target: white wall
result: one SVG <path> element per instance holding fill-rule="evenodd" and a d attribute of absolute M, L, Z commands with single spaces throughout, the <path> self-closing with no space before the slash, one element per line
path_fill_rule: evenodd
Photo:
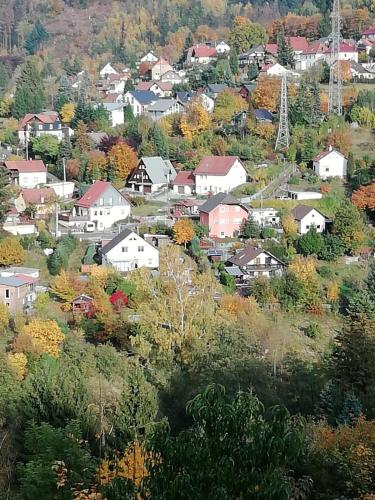
<path fill-rule="evenodd" d="M 181 186 L 184 188 L 184 192 L 182 193 L 179 192 L 179 187 L 178 185 L 174 185 L 173 188 L 173 192 L 177 194 L 193 195 L 191 194 L 193 194 L 192 190 L 192 186 L 187 185 Z"/>
<path fill-rule="evenodd" d="M 89 217 L 91 222 L 95 222 L 98 230 L 107 229 L 111 227 L 115 222 L 126 219 L 130 214 L 131 210 L 130 205 L 124 205 L 122 206 L 105 206 L 93 207 L 89 209 Z"/>
<path fill-rule="evenodd" d="M 313 167 L 315 172 L 320 178 L 325 179 L 329 177 L 338 177 L 342 178 L 346 177 L 347 169 L 347 161 L 345 158 L 335 151 L 331 151 L 330 153 L 318 161 L 313 162 Z"/>
<path fill-rule="evenodd" d="M 63 198 L 71 198 L 73 194 L 74 188 L 74 182 L 59 182 L 61 183 L 56 183 L 48 184 L 47 186 L 53 189 L 58 197 Z"/>
<path fill-rule="evenodd" d="M 268 225 L 278 225 L 280 221 L 280 217 L 277 215 L 278 211 L 274 209 L 250 209 L 249 214 L 254 220 L 256 222 L 261 226 Z"/>
<path fill-rule="evenodd" d="M 115 126 L 124 124 L 124 110 L 121 106 L 121 108 L 110 111 L 109 113 L 111 120 L 112 127 L 116 127 Z"/>
<path fill-rule="evenodd" d="M 211 175 L 195 174 L 196 190 L 196 194 L 207 194 L 210 192 L 214 194 L 221 192 L 228 192 L 240 185 L 245 183 L 247 175 L 245 170 L 239 160 L 237 159 L 227 175 Z"/>
<path fill-rule="evenodd" d="M 28 173 L 19 173 L 18 183 L 20 187 L 31 188 L 33 188 L 40 184 L 46 184 L 46 172 L 30 172 Z"/>
<path fill-rule="evenodd" d="M 314 226 L 317 232 L 320 233 L 324 231 L 325 227 L 325 219 L 320 213 L 315 210 L 313 210 L 300 221 L 296 221 L 298 222 L 298 232 L 301 234 L 305 234 Z"/>
<path fill-rule="evenodd" d="M 136 268 L 146 267 L 156 269 L 159 267 L 159 251 L 145 240 L 135 233 L 131 233 L 130 235 L 103 256 L 102 264 L 105 266 L 112 266 L 122 272 L 126 272 Z"/>

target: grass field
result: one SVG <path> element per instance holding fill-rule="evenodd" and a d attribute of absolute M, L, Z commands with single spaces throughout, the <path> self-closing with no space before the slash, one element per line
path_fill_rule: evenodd
<path fill-rule="evenodd" d="M 372 131 L 367 129 L 360 128 L 352 130 L 351 135 L 352 147 L 351 149 L 353 153 L 355 158 L 361 158 L 367 154 L 371 156 L 375 156 L 375 136 Z"/>
<path fill-rule="evenodd" d="M 132 215 L 136 217 L 141 217 L 157 215 L 157 210 L 166 206 L 167 205 L 163 202 L 155 201 L 153 200 L 142 205 L 133 207 L 132 210 Z"/>

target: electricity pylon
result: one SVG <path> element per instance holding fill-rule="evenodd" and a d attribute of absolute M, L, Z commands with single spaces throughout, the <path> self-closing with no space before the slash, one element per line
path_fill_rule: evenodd
<path fill-rule="evenodd" d="M 332 27 L 332 38 L 330 58 L 330 70 L 329 93 L 329 103 L 328 110 L 330 114 L 342 115 L 342 85 L 341 64 L 339 59 L 341 36 L 341 19 L 340 0 L 334 0 L 331 17 Z"/>
<path fill-rule="evenodd" d="M 287 82 L 287 76 L 286 71 L 282 76 L 281 84 L 280 101 L 280 108 L 279 125 L 277 138 L 275 148 L 275 150 L 281 150 L 289 148 L 290 138 L 288 116 L 288 105 Z"/>

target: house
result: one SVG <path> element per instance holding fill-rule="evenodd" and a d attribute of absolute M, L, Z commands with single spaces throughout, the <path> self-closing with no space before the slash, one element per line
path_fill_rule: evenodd
<path fill-rule="evenodd" d="M 216 50 L 217 54 L 222 54 L 229 53 L 231 49 L 230 47 L 225 41 L 221 40 L 222 41 L 215 41 L 214 43 L 210 43 L 212 47 L 213 45 Z"/>
<path fill-rule="evenodd" d="M 5 168 L 9 171 L 13 183 L 23 188 L 34 188 L 42 184 L 46 184 L 47 180 L 47 170 L 42 160 L 8 160 L 4 162 Z"/>
<path fill-rule="evenodd" d="M 370 28 L 362 32 L 361 36 L 362 38 L 363 39 L 375 41 L 375 28 L 373 27 Z"/>
<path fill-rule="evenodd" d="M 170 99 L 161 99 L 157 101 L 149 106 L 147 111 L 148 115 L 153 121 L 157 121 L 164 117 L 173 114 L 182 112 L 182 107 L 180 103 L 171 97 Z"/>
<path fill-rule="evenodd" d="M 108 94 L 102 99 L 103 104 L 106 103 L 123 103 L 124 101 L 124 97 L 122 93 L 110 93 L 112 94 Z"/>
<path fill-rule="evenodd" d="M 246 183 L 247 173 L 242 163 L 238 157 L 234 156 L 205 156 L 199 163 L 194 172 L 196 187 L 196 193 L 199 195 L 205 194 L 205 195 L 225 192 L 225 194 L 240 185 Z"/>
<path fill-rule="evenodd" d="M 37 294 L 36 290 L 39 283 L 39 269 L 10 267 L 0 270 L 0 302 L 7 305 L 11 314 L 20 313 L 31 308 Z"/>
<path fill-rule="evenodd" d="M 37 114 L 28 114 L 19 122 L 18 135 L 19 141 L 22 146 L 26 146 L 26 141 L 29 142 L 31 137 L 39 137 L 45 134 L 51 135 L 57 138 L 60 143 L 65 136 L 74 136 L 74 131 L 69 127 L 63 125 L 58 113 L 53 111 L 47 111 Z"/>
<path fill-rule="evenodd" d="M 245 68 L 251 64 L 255 63 L 259 67 L 265 64 L 267 59 L 266 54 L 265 45 L 261 45 L 252 48 L 248 51 L 238 55 L 238 64 L 241 69 Z"/>
<path fill-rule="evenodd" d="M 150 91 L 154 93 L 156 95 L 160 97 L 167 97 L 171 95 L 173 86 L 171 83 L 167 82 L 161 82 L 163 81 L 157 82 L 150 81 L 148 82 L 139 82 L 136 87 L 135 90 L 146 91 Z"/>
<path fill-rule="evenodd" d="M 261 227 L 268 226 L 278 226 L 280 222 L 279 211 L 273 208 L 249 208 L 249 217 L 251 216 L 256 223 Z"/>
<path fill-rule="evenodd" d="M 254 109 L 255 118 L 257 123 L 272 123 L 273 121 L 273 116 L 271 112 L 265 109 L 256 109 L 255 111 Z"/>
<path fill-rule="evenodd" d="M 131 205 L 127 198 L 116 189 L 110 182 L 100 181 L 95 181 L 81 198 L 75 203 L 75 215 L 79 217 L 83 217 L 87 222 L 91 222 L 95 224 L 96 230 L 102 230 L 110 228 L 117 222 L 125 219 L 130 216 L 131 209 Z"/>
<path fill-rule="evenodd" d="M 161 82 L 170 83 L 173 85 L 184 83 L 186 81 L 185 72 L 182 71 L 178 72 L 174 70 L 170 70 L 166 72 L 161 76 Z"/>
<path fill-rule="evenodd" d="M 298 233 L 302 235 L 307 233 L 313 226 L 318 233 L 322 233 L 325 229 L 326 219 L 324 215 L 313 207 L 305 205 L 299 205 L 293 209 L 291 213 L 298 225 Z"/>
<path fill-rule="evenodd" d="M 339 61 L 350 61 L 352 60 L 358 63 L 358 51 L 356 47 L 345 42 L 341 42 L 339 50 Z M 326 47 L 324 55 L 325 60 L 329 65 L 335 62 L 332 57 L 331 47 Z"/>
<path fill-rule="evenodd" d="M 172 182 L 173 189 L 174 193 L 179 194 L 190 195 L 194 194 L 195 190 L 195 179 L 192 171 L 187 170 L 178 172 L 175 178 Z"/>
<path fill-rule="evenodd" d="M 203 107 L 207 112 L 212 113 L 214 109 L 215 105 L 215 101 L 214 97 L 204 92 L 197 92 L 196 94 L 196 98 Z"/>
<path fill-rule="evenodd" d="M 82 294 L 74 298 L 71 302 L 71 306 L 73 315 L 82 314 L 87 317 L 92 317 L 95 309 L 94 305 L 93 300 L 89 295 Z"/>
<path fill-rule="evenodd" d="M 24 211 L 29 207 L 31 218 L 43 218 L 47 214 L 55 210 L 55 202 L 57 198 L 55 191 L 50 187 L 45 187 L 43 188 L 31 188 L 33 189 L 26 188 L 22 189 L 19 195 L 15 200 L 15 205 L 19 213 L 26 212 Z"/>
<path fill-rule="evenodd" d="M 146 241 L 136 233 L 127 229 L 113 238 L 110 242 L 106 244 L 99 250 L 102 257 L 102 265 L 106 267 L 112 266 L 121 272 L 127 272 L 139 268 L 146 267 L 152 269 L 158 269 L 159 265 L 159 250 Z"/>
<path fill-rule="evenodd" d="M 206 44 L 196 44 L 189 48 L 187 52 L 186 65 L 201 64 L 205 64 L 203 65 L 209 64 L 217 60 L 218 54 L 216 48 L 207 46 Z"/>
<path fill-rule="evenodd" d="M 285 74 L 289 74 L 289 70 L 278 63 L 271 63 L 266 65 L 265 65 L 260 69 L 260 73 L 263 73 L 269 76 L 281 76 Z"/>
<path fill-rule="evenodd" d="M 203 203 L 195 199 L 185 199 L 174 202 L 172 214 L 174 218 L 178 218 L 186 216 L 193 218 L 199 216 L 199 208 Z"/>
<path fill-rule="evenodd" d="M 206 202 L 199 206 L 200 223 L 209 227 L 209 236 L 214 237 L 221 238 L 237 236 L 239 234 L 241 227 L 248 217 L 248 209 L 235 198 L 231 195 L 226 193 L 221 192 L 209 198 Z"/>
<path fill-rule="evenodd" d="M 324 179 L 331 177 L 345 178 L 347 173 L 347 160 L 344 155 L 337 150 L 332 148 L 330 145 L 327 150 L 325 150 L 318 155 L 313 159 L 313 169 L 315 173 L 319 178 Z"/>
<path fill-rule="evenodd" d="M 269 252 L 258 247 L 251 246 L 247 246 L 228 260 L 229 265 L 239 268 L 241 277 L 245 281 L 262 276 L 266 277 L 281 276 L 285 267 L 284 263 Z"/>
<path fill-rule="evenodd" d="M 127 184 L 135 191 L 146 193 L 150 193 L 155 192 L 168 185 L 176 178 L 176 172 L 172 164 L 169 160 L 164 160 L 161 156 L 155 157 L 142 157 L 137 166 L 130 175 L 128 179 Z"/>
<path fill-rule="evenodd" d="M 294 36 L 286 37 L 286 41 L 292 49 L 294 54 L 294 58 L 295 62 L 298 62 L 302 53 L 308 49 L 308 40 L 304 37 Z M 277 56 L 278 47 L 277 44 L 266 44 L 265 48 L 267 53 L 275 57 Z"/>
<path fill-rule="evenodd" d="M 207 88 L 206 89 L 206 94 L 207 94 L 213 97 L 213 99 L 216 99 L 219 94 L 228 89 L 228 85 L 224 84 L 208 84 Z"/>
<path fill-rule="evenodd" d="M 158 61 L 158 57 L 151 51 L 150 51 L 141 58 L 140 60 L 141 64 L 142 62 L 146 62 L 153 63 Z"/>
<path fill-rule="evenodd" d="M 119 74 L 117 72 L 110 63 L 107 63 L 99 72 L 100 76 L 102 79 L 106 79 L 109 75 L 115 75 Z"/>
<path fill-rule="evenodd" d="M 289 198 L 293 200 L 303 200 L 318 199 L 322 199 L 323 195 L 321 192 L 313 191 L 303 191 L 295 190 L 288 189 L 287 193 L 288 197 Z"/>
<path fill-rule="evenodd" d="M 375 78 L 375 74 L 369 71 L 361 64 L 354 61 L 350 61 L 350 70 L 353 80 L 372 80 Z"/>
<path fill-rule="evenodd" d="M 332 61 L 331 47 L 327 46 L 327 41 L 321 41 L 319 40 L 314 42 L 310 45 L 300 54 L 299 59 L 296 63 L 296 69 L 303 71 L 307 70 L 314 66 L 318 61 L 324 61 L 329 65 L 335 61 Z M 350 61 L 352 60 L 358 63 L 358 51 L 356 47 L 341 41 L 339 51 L 339 61 Z"/>
<path fill-rule="evenodd" d="M 111 94 L 121 94 L 124 92 L 125 86 L 126 81 L 129 79 L 129 75 L 126 73 L 119 73 L 121 74 L 109 75 L 107 80 L 108 86 L 108 92 Z"/>
<path fill-rule="evenodd" d="M 374 45 L 374 40 L 371 41 L 367 39 L 362 39 L 358 41 L 356 45 L 358 50 L 359 54 L 364 53 L 367 55 L 365 56 L 369 56 L 370 52 Z"/>
<path fill-rule="evenodd" d="M 125 94 L 124 99 L 125 104 L 129 106 L 132 110 L 133 116 L 138 116 L 146 112 L 149 106 L 158 100 L 158 96 L 156 96 L 153 92 L 147 91 L 137 90 L 133 90 L 135 91 L 130 91 Z"/>
<path fill-rule="evenodd" d="M 163 74 L 174 69 L 172 67 L 164 58 L 159 58 L 153 65 L 151 69 L 151 79 L 154 80 L 160 80 Z"/>
<path fill-rule="evenodd" d="M 112 128 L 113 127 L 124 124 L 124 110 L 125 104 L 121 102 L 115 102 L 111 103 L 103 102 L 102 104 L 103 108 L 107 111 Z"/>
<path fill-rule="evenodd" d="M 163 248 L 171 244 L 173 242 L 172 241 L 171 237 L 165 234 L 149 234 L 145 233 L 144 235 L 143 233 L 143 239 L 147 242 L 154 246 L 156 248 Z"/>

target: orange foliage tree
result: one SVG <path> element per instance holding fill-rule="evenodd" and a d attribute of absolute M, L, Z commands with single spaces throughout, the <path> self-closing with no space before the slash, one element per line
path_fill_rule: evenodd
<path fill-rule="evenodd" d="M 200 133 L 204 131 L 209 129 L 211 125 L 211 118 L 208 112 L 204 108 L 198 101 L 193 101 L 185 108 L 185 112 L 181 116 L 179 125 L 181 133 L 184 137 L 191 140 Z"/>
<path fill-rule="evenodd" d="M 174 238 L 177 244 L 184 244 L 186 249 L 186 243 L 192 240 L 195 235 L 194 225 L 190 219 L 180 219 L 174 224 L 173 229 Z"/>
<path fill-rule="evenodd" d="M 43 320 L 35 317 L 29 324 L 24 326 L 22 333 L 27 336 L 30 336 L 33 344 L 43 352 L 47 353 L 55 357 L 57 357 L 59 353 L 59 349 L 61 344 L 64 339 L 64 336 L 55 320 Z"/>
<path fill-rule="evenodd" d="M 130 173 L 136 166 L 138 161 L 137 156 L 133 148 L 124 142 L 119 142 L 110 149 L 108 153 L 108 159 L 110 164 L 114 171 L 115 176 L 117 180 L 122 181 L 126 179 Z"/>
<path fill-rule="evenodd" d="M 368 185 L 362 186 L 353 192 L 352 197 L 352 203 L 361 209 L 366 209 L 371 211 L 375 210 L 375 182 Z"/>
<path fill-rule="evenodd" d="M 263 108 L 273 112 L 277 111 L 278 102 L 280 91 L 280 78 L 271 76 L 263 76 L 259 78 L 259 79 L 256 87 L 254 91 L 252 96 L 254 105 L 257 108 Z"/>
<path fill-rule="evenodd" d="M 326 139 L 326 146 L 332 146 L 337 149 L 343 154 L 347 156 L 351 148 L 351 135 L 348 129 L 339 129 L 331 132 L 327 134 Z"/>
<path fill-rule="evenodd" d="M 25 253 L 21 245 L 17 239 L 13 237 L 6 237 L 0 240 L 0 266 L 19 265 L 23 265 L 25 258 Z"/>
<path fill-rule="evenodd" d="M 91 176 L 93 180 L 98 180 L 106 178 L 106 170 L 108 161 L 106 156 L 104 152 L 97 150 L 93 150 L 88 152 L 87 159 L 88 157 L 87 169 Z"/>

